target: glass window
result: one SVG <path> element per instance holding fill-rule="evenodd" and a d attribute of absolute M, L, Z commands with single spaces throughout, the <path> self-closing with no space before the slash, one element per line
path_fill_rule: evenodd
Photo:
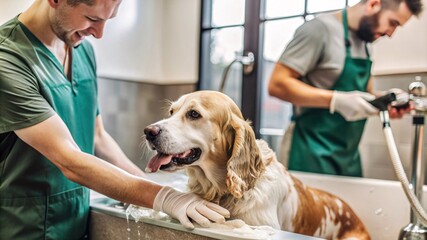
<path fill-rule="evenodd" d="M 225 68 L 235 59 L 237 55 L 242 55 L 243 51 L 243 34 L 244 30 L 243 27 L 230 27 L 232 28 L 214 29 L 210 32 L 209 52 L 208 59 L 202 59 L 205 75 L 201 77 L 204 79 L 202 89 L 208 89 L 219 90 L 221 82 L 222 82 Z M 242 76 L 242 69 L 241 64 L 233 64 L 228 72 L 227 78 L 225 84 L 224 92 L 228 95 L 240 106 L 241 98 L 240 100 L 240 95 Z"/>
<path fill-rule="evenodd" d="M 304 18 L 300 17 L 292 18 L 282 20 L 268 21 L 265 23 L 264 44 L 264 59 L 272 61 L 277 61 L 283 51 L 285 47 L 292 38 L 297 28 L 304 23 Z"/>
<path fill-rule="evenodd" d="M 282 17 L 300 15 L 304 13 L 305 1 L 306 0 L 266 0 L 266 18 L 271 18 Z"/>
<path fill-rule="evenodd" d="M 307 11 L 311 13 L 325 11 L 336 10 L 344 8 L 346 3 L 345 2 L 344 0 L 308 0 L 307 3 Z"/>
<path fill-rule="evenodd" d="M 361 1 L 359 0 L 348 0 L 348 5 L 351 6 L 352 6 L 358 3 L 359 2 Z"/>
<path fill-rule="evenodd" d="M 245 0 L 212 0 L 212 26 L 219 26 L 236 25 L 244 23 L 245 9 Z"/>
<path fill-rule="evenodd" d="M 315 15 L 311 14 L 310 15 L 306 15 L 305 20 L 308 21 L 309 21 L 315 18 Z"/>
<path fill-rule="evenodd" d="M 224 92 L 228 95 L 240 106 L 256 110 L 250 112 L 250 116 L 245 116 L 257 123 L 253 125 L 257 134 L 275 135 L 274 132 L 283 132 L 289 123 L 292 112 L 292 104 L 269 96 L 268 91 L 268 83 L 273 69 L 278 59 L 300 25 L 324 12 L 338 10 L 344 8 L 347 4 L 352 6 L 361 0 L 232 0 L 201 0 L 205 3 L 204 10 L 206 15 L 202 15 L 201 48 L 200 52 L 201 56 L 199 89 L 206 89 L 219 90 L 226 67 L 231 66 L 227 76 Z M 236 56 L 248 51 L 255 52 L 257 77 L 254 84 L 248 87 L 246 81 L 253 83 L 253 75 L 243 75 L 241 64 L 230 64 Z M 242 96 L 249 96 L 254 88 L 261 95 L 256 105 L 253 101 L 241 102 Z M 254 44 L 253 41 L 255 36 L 259 36 L 260 41 Z M 256 9 L 256 11 L 244 13 L 248 9 Z"/>
<path fill-rule="evenodd" d="M 292 104 L 288 103 L 273 97 L 269 96 L 267 89 L 270 76 L 276 63 L 286 46 L 292 38 L 297 28 L 304 23 L 304 17 L 297 17 L 281 20 L 269 21 L 265 23 L 264 48 L 264 54 L 262 74 L 262 98 L 261 105 L 262 103 L 261 112 L 261 129 L 281 129 L 286 128 L 290 122 L 290 117 L 292 113 Z"/>

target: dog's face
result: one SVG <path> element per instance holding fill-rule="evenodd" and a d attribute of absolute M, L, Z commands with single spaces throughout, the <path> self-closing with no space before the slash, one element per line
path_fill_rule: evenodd
<path fill-rule="evenodd" d="M 215 148 L 222 147 L 219 143 L 222 142 L 221 133 L 228 130 L 224 128 L 231 116 L 226 112 L 222 111 L 225 108 L 230 108 L 234 106 L 223 106 L 230 105 L 229 100 L 226 96 L 221 95 L 214 92 L 195 92 L 197 93 L 184 95 L 175 102 L 172 103 L 169 109 L 169 117 L 145 128 L 144 132 L 148 143 L 153 149 L 157 151 L 157 154 L 149 163 L 146 170 L 155 172 L 159 169 L 173 171 L 189 165 L 200 165 L 207 160 L 209 155 L 214 155 L 223 161 L 227 156 L 220 156 L 225 152 Z"/>
<path fill-rule="evenodd" d="M 238 107 L 229 97 L 219 92 L 211 91 L 199 91 L 182 96 L 170 105 L 168 118 L 147 126 L 144 131 L 148 143 L 151 148 L 158 152 L 148 163 L 146 171 L 155 173 L 158 169 L 172 171 L 186 167 L 198 167 L 208 178 L 212 182 L 225 182 L 223 178 L 227 178 L 227 187 L 232 194 L 239 197 L 245 189 L 251 186 L 259 174 L 252 171 L 263 171 L 262 162 L 259 158 L 259 153 L 255 140 L 255 136 L 248 122 L 244 120 Z"/>

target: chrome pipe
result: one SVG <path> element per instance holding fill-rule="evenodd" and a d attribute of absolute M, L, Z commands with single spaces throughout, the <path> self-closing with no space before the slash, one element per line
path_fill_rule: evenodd
<path fill-rule="evenodd" d="M 422 193 L 425 177 L 425 161 L 423 161 L 423 139 L 425 115 L 427 114 L 427 100 L 426 87 L 421 81 L 421 77 L 417 76 L 414 81 L 409 86 L 409 98 L 413 103 L 414 109 L 411 113 L 413 116 L 414 136 L 412 152 L 412 157 L 411 180 L 412 190 L 420 203 L 422 200 Z M 400 230 L 399 240 L 427 240 L 427 226 L 421 223 L 413 209 L 411 207 L 410 219 L 410 223 Z"/>
<path fill-rule="evenodd" d="M 414 132 L 414 139 L 412 152 L 412 156 L 411 183 L 415 194 L 421 203 L 422 201 L 422 189 L 424 184 L 425 176 L 424 171 L 425 165 L 423 160 L 422 162 L 422 153 L 424 125 L 424 116 L 413 116 Z M 411 223 L 420 224 L 416 216 L 412 210 L 411 212 Z"/>
<path fill-rule="evenodd" d="M 225 84 L 227 80 L 229 72 L 234 63 L 238 62 L 242 64 L 243 68 L 243 73 L 247 75 L 251 74 L 253 72 L 255 59 L 254 55 L 252 52 L 248 52 L 248 56 L 236 56 L 236 57 L 232 62 L 228 64 L 224 70 L 223 76 L 220 85 L 219 90 L 220 92 L 224 92 Z"/>

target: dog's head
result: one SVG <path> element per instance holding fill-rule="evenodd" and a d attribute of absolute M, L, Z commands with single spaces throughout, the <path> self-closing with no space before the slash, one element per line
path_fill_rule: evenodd
<path fill-rule="evenodd" d="M 158 152 L 147 164 L 146 172 L 154 172 L 159 169 L 169 171 L 180 169 L 187 167 L 197 169 L 205 179 L 200 179 L 195 181 L 203 181 L 207 179 L 210 183 L 210 187 L 222 188 L 226 186 L 229 192 L 236 198 L 241 198 L 244 191 L 253 187 L 256 180 L 265 168 L 256 142 L 255 135 L 249 123 L 244 120 L 238 106 L 227 96 L 219 92 L 211 91 L 199 91 L 182 96 L 170 105 L 169 112 L 169 117 L 146 127 L 144 131 L 149 146 Z M 207 189 L 197 191 L 200 193 L 210 191 Z"/>

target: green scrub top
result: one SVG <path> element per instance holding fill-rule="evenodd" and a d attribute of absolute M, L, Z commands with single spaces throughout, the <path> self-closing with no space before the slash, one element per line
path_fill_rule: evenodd
<path fill-rule="evenodd" d="M 355 121 L 351 122 L 347 121 L 338 113 L 330 114 L 328 109 L 308 108 L 302 114 L 295 118 L 295 126 L 291 146 L 289 160 L 289 169 L 299 171 L 360 177 L 362 176 L 362 169 L 358 147 L 364 128 L 366 120 Z M 366 92 L 368 81 L 369 83 L 372 62 L 369 58 L 368 50 L 366 49 L 368 59 L 356 58 L 352 58 L 350 50 L 350 44 L 346 44 L 346 56 L 343 71 L 331 90 L 346 91 L 351 91 L 356 90 Z M 347 14 L 345 9 L 343 12 L 344 42 L 350 43 L 348 35 Z"/>
<path fill-rule="evenodd" d="M 97 95 L 96 68 L 93 50 L 89 42 L 85 41 L 77 47 L 72 50 L 72 67 L 71 80 L 66 77 L 62 65 L 46 47 L 15 17 L 0 27 L 0 166 L 0 239 L 80 239 L 86 236 L 89 210 L 89 189 L 67 179 L 58 168 L 42 155 L 18 138 L 13 131 L 38 124 L 57 113 L 67 126 L 75 141 L 82 151 L 90 154 L 94 154 L 94 142 L 95 120 L 98 114 Z"/>

